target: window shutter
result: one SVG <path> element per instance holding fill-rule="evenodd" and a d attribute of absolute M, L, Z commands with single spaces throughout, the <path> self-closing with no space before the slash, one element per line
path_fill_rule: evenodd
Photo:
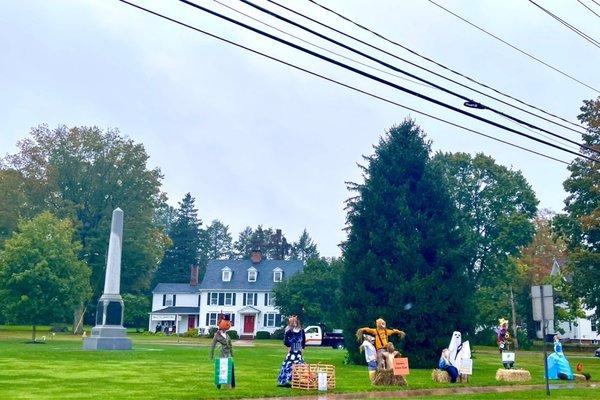
<path fill-rule="evenodd" d="M 173 306 L 176 306 L 176 296 L 174 293 L 173 298 Z"/>
<path fill-rule="evenodd" d="M 268 293 L 265 293 L 264 296 L 264 306 L 267 306 L 268 304 Z"/>
<path fill-rule="evenodd" d="M 218 305 L 224 305 L 224 293 L 219 293 L 218 296 Z"/>
<path fill-rule="evenodd" d="M 207 294 L 207 305 L 211 305 L 210 304 L 211 293 L 209 291 Z"/>
<path fill-rule="evenodd" d="M 209 326 L 209 313 L 207 313 L 206 316 L 206 324 L 204 325 Z"/>
<path fill-rule="evenodd" d="M 243 306 L 246 306 L 247 300 L 247 294 L 245 293 L 243 293 Z"/>
<path fill-rule="evenodd" d="M 162 306 L 164 307 L 166 304 L 166 294 L 163 294 Z"/>
<path fill-rule="evenodd" d="M 235 324 L 235 315 L 233 312 L 231 315 L 231 325 L 234 326 Z"/>
<path fill-rule="evenodd" d="M 276 314 L 275 319 L 275 324 L 276 326 L 280 326 L 281 324 L 281 314 Z"/>
<path fill-rule="evenodd" d="M 234 307 L 236 304 L 236 293 L 233 293 L 233 297 L 232 304 Z"/>
<path fill-rule="evenodd" d="M 202 306 L 201 305 L 201 296 L 199 293 L 198 298 L 198 307 Z"/>
<path fill-rule="evenodd" d="M 267 324 L 267 314 L 264 314 L 264 321 L 263 326 L 265 326 L 266 328 Z"/>
<path fill-rule="evenodd" d="M 258 299 L 258 294 L 256 293 L 254 293 L 254 300 L 253 305 L 257 306 L 258 304 L 258 302 L 257 297 Z"/>

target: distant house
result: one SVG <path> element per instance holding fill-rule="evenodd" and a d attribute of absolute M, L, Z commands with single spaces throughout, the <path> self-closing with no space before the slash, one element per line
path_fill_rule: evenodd
<path fill-rule="evenodd" d="M 189 329 L 198 328 L 202 333 L 215 326 L 220 312 L 230 315 L 233 330 L 243 337 L 254 337 L 257 331 L 265 331 L 272 332 L 281 326 L 281 315 L 277 309 L 272 291 L 276 284 L 303 270 L 303 261 L 291 260 L 264 260 L 260 251 L 254 251 L 250 260 L 213 260 L 209 262 L 202 282 L 197 285 L 197 270 L 193 270 L 190 284 L 158 284 L 153 292 L 152 312 L 150 314 L 149 329 L 155 332 L 156 326 L 167 327 L 176 326 L 176 331 L 181 334 Z M 194 272 L 196 277 L 196 284 L 194 285 Z"/>
<path fill-rule="evenodd" d="M 600 332 L 598 329 L 598 321 L 595 315 L 595 309 L 584 309 L 585 318 L 578 318 L 574 321 L 568 322 L 559 322 L 558 329 L 554 329 L 554 321 L 549 321 L 548 326 L 548 334 L 555 334 L 557 330 L 562 331 L 561 338 L 573 341 L 577 341 L 581 343 L 598 343 L 600 340 Z M 569 276 L 563 276 L 561 269 L 564 266 L 565 260 L 561 260 L 553 259 L 552 268 L 550 274 L 552 276 L 560 276 L 567 281 L 573 279 Z M 542 339 L 541 324 L 536 322 L 537 337 Z M 555 307 L 567 307 L 563 304 L 555 304 Z"/>

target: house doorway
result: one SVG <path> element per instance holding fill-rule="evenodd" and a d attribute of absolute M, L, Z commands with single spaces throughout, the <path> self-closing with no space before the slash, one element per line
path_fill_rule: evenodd
<path fill-rule="evenodd" d="M 246 335 L 253 335 L 254 333 L 255 319 L 255 315 L 245 315 L 244 318 L 243 333 Z"/>
<path fill-rule="evenodd" d="M 195 315 L 188 315 L 188 327 L 187 325 L 188 331 L 196 328 L 196 319 Z"/>

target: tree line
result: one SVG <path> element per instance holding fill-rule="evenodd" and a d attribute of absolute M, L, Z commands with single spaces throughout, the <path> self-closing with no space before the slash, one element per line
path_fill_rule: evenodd
<path fill-rule="evenodd" d="M 364 156 L 361 167 L 363 181 L 347 183 L 352 195 L 346 202 L 346 237 L 340 258 L 320 258 L 316 245 L 305 230 L 296 242 L 289 243 L 282 232 L 269 227 L 244 228 L 235 241 L 227 225 L 217 219 L 204 226 L 192 197 L 188 192 L 175 208 L 167 204 L 160 170 L 147 168 L 148 157 L 142 145 L 122 136 L 117 130 L 103 130 L 93 127 L 65 128 L 36 127 L 19 145 L 18 153 L 3 158 L 0 173 L 0 297 L 17 296 L 23 282 L 16 280 L 19 250 L 38 271 L 49 271 L 60 262 L 71 265 L 82 284 L 68 293 L 70 303 L 62 311 L 77 309 L 75 318 L 101 294 L 111 209 L 119 205 L 129 217 L 125 221 L 122 287 L 129 304 L 138 304 L 140 321 L 147 319 L 149 289 L 158 282 L 187 282 L 190 263 L 204 268 L 209 259 L 247 258 L 252 250 L 260 249 L 267 258 L 305 260 L 305 270 L 275 287 L 278 308 L 286 315 L 297 314 L 304 323 L 324 322 L 345 329 L 349 341 L 357 327 L 371 325 L 376 317 L 386 318 L 389 326 L 403 328 L 409 335 L 398 347 L 410 355 L 413 366 L 426 365 L 435 359 L 454 329 L 484 341 L 501 316 L 511 319 L 515 337 L 524 343 L 534 337 L 536 328 L 531 318 L 530 285 L 552 282 L 558 301 L 569 306 L 557 309 L 557 320 L 571 320 L 582 315 L 582 307 L 600 309 L 600 199 L 598 162 L 578 158 L 569 165 L 570 177 L 563 183 L 568 195 L 562 213 L 538 209 L 538 198 L 520 171 L 502 166 L 486 154 L 433 152 L 425 133 L 413 120 L 407 120 L 383 133 L 372 154 Z M 48 263 L 27 253 L 37 238 L 57 235 L 43 225 L 58 225 L 63 232 L 65 262 L 55 259 Z M 585 101 L 579 119 L 587 129 L 581 140 L 590 148 L 600 148 L 600 99 Z M 564 263 L 563 274 L 571 279 L 549 276 L 554 258 Z M 16 310 L 0 304 L 0 318 L 13 322 Z M 35 281 L 36 293 L 61 277 L 47 274 L 47 281 Z M 350 360 L 360 360 L 354 344 L 348 343 Z M 589 157 L 599 158 L 594 152 L 581 148 Z M 72 244 L 64 243 L 64 237 L 72 237 Z M 46 252 L 57 254 L 49 246 Z"/>

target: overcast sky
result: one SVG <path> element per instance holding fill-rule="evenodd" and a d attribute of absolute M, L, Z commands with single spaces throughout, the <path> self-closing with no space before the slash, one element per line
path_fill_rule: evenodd
<path fill-rule="evenodd" d="M 410 115 L 425 130 L 436 151 L 486 153 L 505 166 L 521 170 L 537 194 L 541 207 L 560 211 L 565 194 L 561 186 L 568 174 L 566 166 L 458 129 L 331 84 L 111 0 L 73 0 L 35 1 L 7 0 L 0 15 L 0 154 L 15 153 L 17 141 L 27 136 L 30 128 L 44 122 L 53 128 L 60 124 L 114 127 L 145 146 L 152 166 L 160 166 L 170 203 L 175 206 L 187 191 L 193 193 L 203 222 L 217 218 L 229 225 L 235 236 L 243 227 L 261 225 L 282 228 L 291 242 L 306 228 L 324 256 L 339 256 L 338 244 L 344 239 L 344 201 L 349 195 L 343 182 L 360 179 L 357 165 L 384 131 Z M 598 94 L 529 59 L 456 19 L 427 1 L 376 1 L 320 0 L 324 4 L 421 53 L 521 99 L 575 122 L 582 101 Z M 600 51 L 524 0 L 506 1 L 441 1 L 445 6 L 592 86 L 599 87 Z M 137 1 L 137 3 L 204 29 L 391 99 L 568 161 L 573 157 L 506 133 L 308 57 L 175 1 Z M 431 69 L 429 64 L 322 11 L 306 0 L 283 1 L 289 6 Z M 595 38 L 600 40 L 600 20 L 574 0 L 539 0 L 541 4 Z M 579 136 L 447 83 L 380 53 L 379 58 L 577 141 Z M 329 49 L 333 46 L 269 18 L 236 1 L 221 0 L 226 3 Z M 463 108 L 462 102 L 436 90 L 376 72 L 380 76 Z M 237 15 L 210 0 L 195 1 L 241 20 Z M 483 116 L 494 118 L 490 111 L 473 111 Z M 255 2 L 282 12 L 264 0 Z M 502 123 L 524 130 L 500 118 Z"/>

